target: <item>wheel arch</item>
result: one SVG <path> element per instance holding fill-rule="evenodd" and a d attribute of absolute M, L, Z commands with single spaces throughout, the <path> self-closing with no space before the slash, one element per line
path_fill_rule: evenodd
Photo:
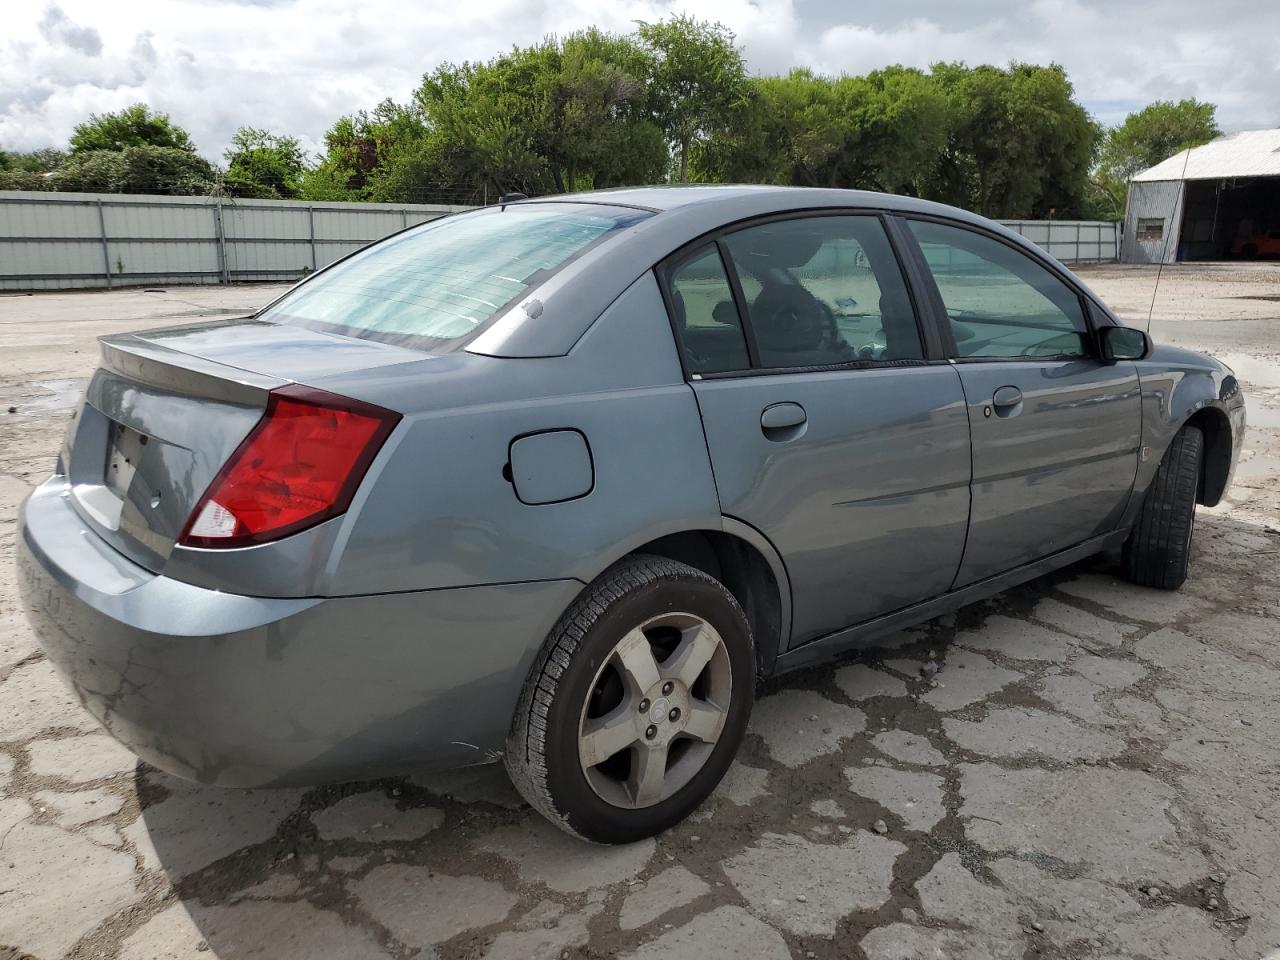
<path fill-rule="evenodd" d="M 1233 440 L 1230 419 L 1224 411 L 1214 406 L 1205 406 L 1186 419 L 1183 425 L 1197 426 L 1203 434 L 1204 441 L 1198 502 L 1208 507 L 1217 506 L 1225 492 L 1231 471 Z"/>
<path fill-rule="evenodd" d="M 789 639 L 791 622 L 791 591 L 785 567 L 771 544 L 756 529 L 726 516 L 723 529 L 688 529 L 659 536 L 629 550 L 625 555 L 646 554 L 661 556 L 696 568 L 719 580 L 737 599 L 748 619 L 756 645 L 757 671 L 760 676 L 770 676 Z"/>

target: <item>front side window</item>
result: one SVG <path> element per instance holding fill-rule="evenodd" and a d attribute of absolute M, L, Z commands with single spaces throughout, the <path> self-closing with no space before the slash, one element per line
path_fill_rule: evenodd
<path fill-rule="evenodd" d="M 923 351 L 912 305 L 903 276 L 880 220 L 874 216 L 854 215 L 799 218 L 772 222 L 734 232 L 725 237 L 742 289 L 762 368 L 808 367 L 861 361 L 922 359 Z"/>
<path fill-rule="evenodd" d="M 750 366 L 744 335 L 728 278 L 717 247 L 712 244 L 698 250 L 671 271 L 669 293 L 673 315 L 689 372 L 697 374 L 718 373 L 745 369 Z"/>
<path fill-rule="evenodd" d="M 1088 356 L 1088 329 L 1079 296 L 1052 273 L 1021 252 L 997 240 L 966 229 L 928 221 L 909 220 L 909 225 L 923 252 L 941 296 L 957 346 L 957 356 L 964 358 L 1073 358 Z"/>
<path fill-rule="evenodd" d="M 596 243 L 652 215 L 646 211 L 592 204 L 537 203 L 490 208 L 440 219 L 376 243 L 295 288 L 261 314 L 261 319 L 439 352 L 460 349 L 505 308 Z"/>

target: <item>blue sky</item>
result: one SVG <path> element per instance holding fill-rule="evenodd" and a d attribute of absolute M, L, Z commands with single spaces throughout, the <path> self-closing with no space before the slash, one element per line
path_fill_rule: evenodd
<path fill-rule="evenodd" d="M 1221 0 L 1211 6 L 1191 0 L 822 0 L 701 0 L 697 4 L 644 0 L 469 0 L 465 4 L 393 0 L 180 0 L 137 4 L 126 0 L 39 0 L 9 7 L 0 41 L 0 146 L 17 150 L 64 143 L 75 123 L 89 115 L 143 101 L 169 114 L 191 132 L 204 155 L 217 159 L 237 126 L 248 124 L 297 135 L 312 150 L 335 118 L 390 97 L 405 100 L 424 72 L 447 60 L 484 59 L 512 45 L 592 25 L 617 31 L 682 10 L 722 22 L 736 32 L 753 72 L 777 72 L 800 64 L 827 73 L 859 73 L 895 62 L 924 67 L 941 59 L 1004 64 L 1014 60 L 1065 65 L 1084 104 L 1105 124 L 1153 100 L 1192 96 L 1218 103 L 1220 123 L 1226 131 L 1280 125 L 1280 1 Z"/>

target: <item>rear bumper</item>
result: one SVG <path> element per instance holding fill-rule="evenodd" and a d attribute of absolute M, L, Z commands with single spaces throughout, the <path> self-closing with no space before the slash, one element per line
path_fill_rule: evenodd
<path fill-rule="evenodd" d="M 66 481 L 56 477 L 33 493 L 21 510 L 18 552 L 19 586 L 28 615 L 45 651 L 88 709 L 113 736 L 151 764 L 184 778 L 231 786 L 311 784 L 491 761 L 498 758 L 524 678 L 542 641 L 582 584 L 568 580 L 341 598 L 269 599 L 209 590 L 150 573 L 116 552 L 85 527 L 65 497 Z"/>

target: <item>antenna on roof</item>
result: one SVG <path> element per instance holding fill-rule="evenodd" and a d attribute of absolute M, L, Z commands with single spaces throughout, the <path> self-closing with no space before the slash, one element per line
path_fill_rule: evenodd
<path fill-rule="evenodd" d="M 1150 305 L 1146 327 L 1146 332 L 1149 336 L 1157 293 L 1168 252 L 1170 240 L 1173 234 L 1173 216 L 1178 208 L 1180 199 L 1184 198 L 1186 189 L 1186 182 L 1185 177 L 1191 151 L 1195 148 L 1189 146 L 1185 152 L 1184 162 L 1179 181 L 1180 186 L 1175 196 L 1169 216 L 1169 229 L 1165 231 L 1164 243 Z"/>
<path fill-rule="evenodd" d="M 506 204 L 529 199 L 527 194 L 520 192 L 508 192 L 500 195 L 499 199 L 499 203 L 505 207 Z"/>

